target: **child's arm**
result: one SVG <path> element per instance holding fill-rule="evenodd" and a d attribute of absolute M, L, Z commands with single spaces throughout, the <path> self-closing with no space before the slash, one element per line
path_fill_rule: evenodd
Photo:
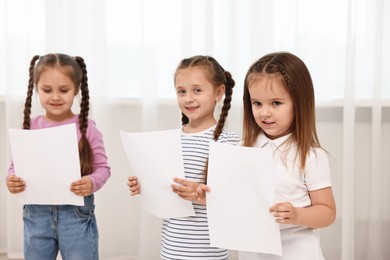
<path fill-rule="evenodd" d="M 273 212 L 276 220 L 276 222 L 284 224 L 292 224 L 310 227 L 311 228 L 321 228 L 326 227 L 330 225 L 334 222 L 336 214 L 336 207 L 331 187 L 321 189 L 309 192 L 312 204 L 313 205 L 309 207 L 301 208 L 293 207 L 291 203 L 287 202 L 278 203 L 270 208 L 270 212 Z"/>
<path fill-rule="evenodd" d="M 129 189 L 131 192 L 131 196 L 134 196 L 140 194 L 140 185 L 136 176 L 130 176 L 129 175 L 127 184 L 129 188 Z"/>
<path fill-rule="evenodd" d="M 71 186 L 78 185 L 82 185 L 78 188 L 83 188 L 82 194 L 88 194 L 89 195 L 98 191 L 104 185 L 111 175 L 110 167 L 108 164 L 104 146 L 103 137 L 100 131 L 96 127 L 96 123 L 92 120 L 88 120 L 88 126 L 86 135 L 92 150 L 93 156 L 93 168 L 92 172 L 88 175 L 81 178 L 72 183 Z M 71 188 L 76 188 L 75 186 Z M 89 189 L 92 188 L 92 190 Z M 84 195 L 82 196 L 88 196 Z"/>
<path fill-rule="evenodd" d="M 177 178 L 172 179 L 177 183 L 180 185 L 174 184 L 171 185 L 172 191 L 182 198 L 186 200 L 192 201 L 196 201 L 197 197 L 196 193 L 197 189 L 200 184 L 195 182 L 190 181 L 183 179 Z"/>
<path fill-rule="evenodd" d="M 26 187 L 26 185 L 23 179 L 14 175 L 9 175 L 6 180 L 8 190 L 13 194 L 16 194 L 24 191 Z"/>

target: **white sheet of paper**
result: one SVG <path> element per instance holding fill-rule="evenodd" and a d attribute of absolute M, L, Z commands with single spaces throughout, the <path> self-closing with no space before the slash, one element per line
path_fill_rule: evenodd
<path fill-rule="evenodd" d="M 81 178 L 76 127 L 75 123 L 61 126 L 41 129 L 28 130 L 18 129 L 9 129 L 11 151 L 16 175 L 24 179 L 26 183 L 26 190 L 18 195 L 21 203 L 26 204 L 59 205 L 66 205 L 64 204 L 83 206 L 84 202 L 83 196 L 78 196 L 71 192 L 69 188 L 71 183 Z"/>
<path fill-rule="evenodd" d="M 208 178 L 208 186 L 212 189 L 207 194 L 207 207 L 211 246 L 236 250 L 252 252 L 267 253 L 278 255 L 282 255 L 280 232 L 279 225 L 275 221 L 269 209 L 275 202 L 274 174 L 275 168 L 275 163 L 271 152 L 265 148 L 262 149 L 230 145 L 221 143 L 211 142 L 210 144 Z"/>
<path fill-rule="evenodd" d="M 144 208 L 154 215 L 161 218 L 182 217 L 196 215 L 191 202 L 183 199 L 173 192 L 170 186 L 173 182 L 174 177 L 185 179 L 183 160 L 179 129 L 170 130 L 135 133 L 129 133 L 120 131 L 124 148 L 133 171 L 141 186 L 141 198 Z"/>

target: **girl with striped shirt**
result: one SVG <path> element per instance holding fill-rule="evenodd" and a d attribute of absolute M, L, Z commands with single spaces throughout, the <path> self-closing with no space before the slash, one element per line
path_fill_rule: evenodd
<path fill-rule="evenodd" d="M 197 202 L 196 190 L 200 184 L 206 183 L 207 177 L 207 167 L 209 147 L 209 142 L 214 141 L 235 144 L 241 140 L 237 135 L 224 129 L 224 125 L 231 105 L 232 94 L 235 83 L 230 73 L 224 70 L 220 64 L 213 58 L 209 56 L 194 56 L 181 61 L 175 73 L 174 79 L 178 105 L 182 113 L 182 132 L 181 137 L 182 149 L 185 172 L 185 179 L 176 178 L 171 186 L 173 191 L 183 199 L 192 201 L 196 215 L 187 217 L 163 219 L 163 223 L 160 259 L 172 260 L 187 259 L 207 259 L 211 260 L 228 259 L 228 250 L 219 248 L 210 247 L 209 234 L 206 206 Z M 130 176 L 127 181 L 132 196 L 140 194 L 141 188 L 136 176 Z M 214 113 L 217 103 L 221 100 L 225 96 L 219 120 L 215 120 Z"/>

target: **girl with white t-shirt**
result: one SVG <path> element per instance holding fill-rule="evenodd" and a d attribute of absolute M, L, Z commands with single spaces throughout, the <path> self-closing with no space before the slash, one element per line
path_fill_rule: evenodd
<path fill-rule="evenodd" d="M 244 109 L 243 142 L 244 146 L 263 148 L 269 147 L 278 162 L 276 173 L 276 203 L 268 209 L 274 216 L 276 222 L 280 224 L 283 256 L 245 252 L 239 252 L 240 260 L 258 260 L 262 259 L 285 260 L 305 259 L 310 260 L 324 259 L 319 240 L 319 228 L 327 227 L 334 222 L 336 214 L 336 208 L 331 186 L 330 171 L 327 154 L 321 147 L 316 133 L 314 89 L 310 73 L 302 60 L 293 54 L 286 52 L 278 52 L 265 55 L 253 64 L 249 69 L 245 78 L 243 102 Z"/>
<path fill-rule="evenodd" d="M 245 78 L 243 100 L 244 112 L 243 135 L 243 146 L 256 147 L 269 150 L 277 161 L 276 178 L 276 204 L 272 205 L 269 210 L 274 216 L 276 222 L 280 224 L 281 239 L 283 256 L 249 252 L 239 252 L 239 260 L 319 260 L 324 259 L 319 241 L 319 228 L 327 227 L 334 222 L 336 214 L 336 208 L 331 185 L 329 164 L 327 154 L 321 147 L 316 132 L 314 90 L 310 74 L 304 62 L 293 54 L 286 52 L 278 52 L 265 55 L 253 64 L 249 69 Z M 205 202 L 205 192 L 210 191 L 209 186 L 201 185 L 197 191 L 199 202 Z"/>

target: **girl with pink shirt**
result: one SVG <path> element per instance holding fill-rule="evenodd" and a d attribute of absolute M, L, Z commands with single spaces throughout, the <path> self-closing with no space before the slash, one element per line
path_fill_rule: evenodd
<path fill-rule="evenodd" d="M 26 260 L 35 260 L 56 259 L 59 251 L 63 259 L 99 259 L 98 252 L 98 232 L 94 210 L 94 193 L 102 187 L 110 176 L 110 168 L 107 162 L 102 135 L 96 127 L 95 122 L 88 118 L 89 110 L 89 95 L 86 65 L 81 57 L 73 57 L 63 54 L 48 54 L 44 56 L 34 56 L 30 62 L 28 91 L 24 111 L 23 129 L 38 129 L 76 123 L 79 143 L 79 151 L 81 171 L 81 178 L 69 184 L 71 192 L 84 197 L 84 206 L 64 205 L 24 205 L 23 209 L 24 231 L 24 256 Z M 8 172 L 7 186 L 11 194 L 15 194 L 23 192 L 28 184 L 21 179 L 14 170 L 12 162 Z M 31 119 L 31 106 L 34 87 L 38 94 L 40 102 L 46 113 Z M 81 93 L 80 113 L 76 115 L 71 110 L 75 96 Z"/>

